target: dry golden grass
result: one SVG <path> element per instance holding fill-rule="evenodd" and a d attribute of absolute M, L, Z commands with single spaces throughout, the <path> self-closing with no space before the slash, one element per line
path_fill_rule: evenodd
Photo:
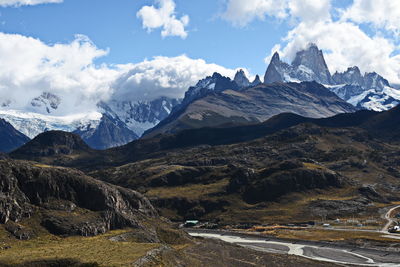
<path fill-rule="evenodd" d="M 56 167 L 44 164 L 35 164 L 32 166 L 40 168 L 54 168 Z"/>
<path fill-rule="evenodd" d="M 311 163 L 303 163 L 304 167 L 308 169 L 315 170 L 325 170 L 326 168 L 320 165 L 315 164 Z"/>
<path fill-rule="evenodd" d="M 128 242 L 115 242 L 108 240 L 109 237 L 129 231 L 125 230 L 112 231 L 106 234 L 93 237 L 73 237 L 63 238 L 50 235 L 45 235 L 26 241 L 22 241 L 7 237 L 7 234 L 2 227 L 0 233 L 1 247 L 10 246 L 11 248 L 0 251 L 0 262 L 12 264 L 21 263 L 32 261 L 54 259 L 63 259 L 65 258 L 78 260 L 83 263 L 91 263 L 96 262 L 101 266 L 126 266 L 143 256 L 150 250 L 157 248 L 160 244 L 148 244 Z"/>

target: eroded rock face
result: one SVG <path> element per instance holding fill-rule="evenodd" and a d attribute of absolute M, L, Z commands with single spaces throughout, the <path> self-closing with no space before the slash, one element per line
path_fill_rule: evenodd
<path fill-rule="evenodd" d="M 41 213 L 41 224 L 51 232 L 55 234 L 66 235 L 95 235 L 113 229 L 128 227 L 142 227 L 142 223 L 146 218 L 158 216 L 155 210 L 148 200 L 140 194 L 132 190 L 110 185 L 96 180 L 78 171 L 70 169 L 39 165 L 33 165 L 29 163 L 18 161 L 0 161 L 0 222 L 5 223 L 9 221 L 16 222 L 33 215 L 34 211 Z"/>

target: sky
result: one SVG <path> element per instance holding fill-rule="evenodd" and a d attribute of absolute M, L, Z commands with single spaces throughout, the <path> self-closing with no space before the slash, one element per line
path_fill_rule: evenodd
<path fill-rule="evenodd" d="M 50 92 L 60 96 L 63 103 L 58 111 L 60 115 L 73 110 L 94 108 L 97 102 L 117 95 L 134 100 L 151 100 L 160 96 L 182 97 L 187 88 L 216 70 L 224 75 L 232 77 L 239 68 L 243 68 L 252 79 L 256 73 L 262 77 L 272 54 L 277 50 L 285 61 L 290 62 L 297 51 L 304 48 L 311 42 L 315 43 L 322 49 L 331 72 L 346 70 L 350 66 L 358 65 L 362 72 L 376 71 L 393 83 L 400 83 L 400 1 L 382 0 L 180 0 L 0 0 L 0 106 L 10 106 L 16 109 L 25 109 L 32 99 L 44 92 Z"/>

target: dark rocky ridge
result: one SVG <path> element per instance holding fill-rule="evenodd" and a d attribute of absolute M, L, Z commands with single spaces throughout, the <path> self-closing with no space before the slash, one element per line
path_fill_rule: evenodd
<path fill-rule="evenodd" d="M 148 218 L 158 218 L 157 214 L 150 202 L 140 194 L 132 190 L 106 184 L 87 176 L 81 172 L 70 169 L 39 165 L 18 161 L 4 161 L 0 162 L 0 190 L 2 194 L 0 200 L 0 223 L 19 222 L 27 218 L 40 215 L 41 224 L 52 233 L 62 235 L 96 235 L 112 229 L 118 229 L 126 227 L 138 228 L 147 231 L 143 224 Z"/>
<path fill-rule="evenodd" d="M 28 143 L 24 145 L 11 154 L 14 155 L 22 154 L 28 157 L 42 157 L 60 155 L 70 155 L 74 153 L 80 153 L 92 151 L 92 150 L 78 135 L 71 133 L 60 131 L 49 131 L 38 135 Z"/>

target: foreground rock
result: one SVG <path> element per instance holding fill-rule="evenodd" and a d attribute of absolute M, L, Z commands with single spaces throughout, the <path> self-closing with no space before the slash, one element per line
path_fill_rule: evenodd
<path fill-rule="evenodd" d="M 87 236 L 100 234 L 112 229 L 118 229 L 126 227 L 140 228 L 147 232 L 143 224 L 148 218 L 158 218 L 157 214 L 153 207 L 147 199 L 135 191 L 107 184 L 96 180 L 76 170 L 34 164 L 18 161 L 4 161 L 0 162 L 0 192 L 0 223 L 17 223 L 31 217 L 38 217 L 41 225 L 53 234 L 62 235 L 80 235 Z M 13 232 L 21 234 L 19 228 L 9 227 Z"/>

